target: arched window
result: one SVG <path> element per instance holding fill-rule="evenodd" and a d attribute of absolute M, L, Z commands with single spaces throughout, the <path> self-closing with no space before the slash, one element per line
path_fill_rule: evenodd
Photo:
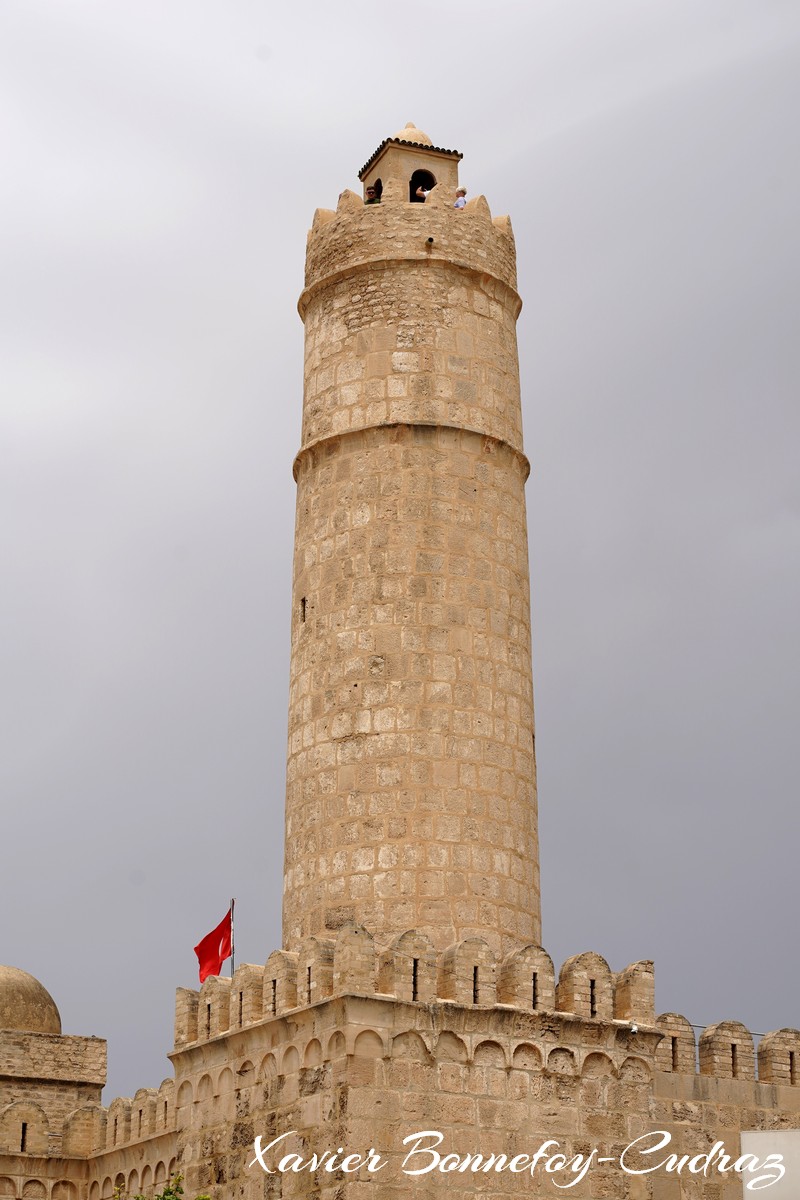
<path fill-rule="evenodd" d="M 417 169 L 412 174 L 409 185 L 409 198 L 411 202 L 421 203 L 425 200 L 416 194 L 418 188 L 422 187 L 427 191 L 431 190 L 435 185 L 436 181 L 433 175 L 428 171 L 424 169 Z"/>

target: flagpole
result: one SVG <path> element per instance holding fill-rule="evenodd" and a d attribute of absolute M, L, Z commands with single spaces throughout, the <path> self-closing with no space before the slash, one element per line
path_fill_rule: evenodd
<path fill-rule="evenodd" d="M 232 898 L 230 907 L 231 919 L 231 979 L 233 979 L 235 968 L 235 957 L 234 934 L 234 912 L 235 898 Z"/>

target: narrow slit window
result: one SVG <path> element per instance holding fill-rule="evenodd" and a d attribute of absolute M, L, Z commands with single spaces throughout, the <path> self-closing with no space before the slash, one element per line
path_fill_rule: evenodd
<path fill-rule="evenodd" d="M 26 1152 L 27 1132 L 27 1123 L 22 1121 L 21 1126 L 20 1153 Z"/>
<path fill-rule="evenodd" d="M 305 623 L 306 621 L 307 602 L 306 597 L 302 597 L 300 601 L 300 617 L 301 623 Z"/>
<path fill-rule="evenodd" d="M 207 1038 L 211 1036 L 211 1005 L 209 1002 L 206 1006 L 206 1036 Z"/>
<path fill-rule="evenodd" d="M 672 1036 L 671 1041 L 671 1064 L 673 1073 L 678 1071 L 679 1058 L 678 1051 L 679 1045 L 677 1036 Z"/>
<path fill-rule="evenodd" d="M 532 1009 L 535 1010 L 538 1008 L 538 972 L 532 972 L 532 987 L 531 991 Z"/>
<path fill-rule="evenodd" d="M 732 1078 L 738 1078 L 738 1049 L 736 1044 L 731 1044 L 731 1056 Z"/>
<path fill-rule="evenodd" d="M 472 1002 L 477 1005 L 479 1002 L 479 970 L 478 966 L 473 966 L 473 997 Z"/>
<path fill-rule="evenodd" d="M 113 1144 L 115 1145 L 117 1144 L 118 1124 L 118 1118 L 115 1117 L 114 1121 L 113 1130 Z"/>
<path fill-rule="evenodd" d="M 790 1051 L 789 1056 L 789 1078 L 790 1084 L 794 1086 L 797 1082 L 796 1065 L 796 1056 L 794 1051 Z"/>
<path fill-rule="evenodd" d="M 243 1023 L 243 993 L 241 990 L 238 995 L 238 1022 L 240 1028 Z"/>
<path fill-rule="evenodd" d="M 307 971 L 307 1002 L 310 1006 L 311 1003 L 312 991 L 312 970 L 311 966 L 308 966 Z"/>
<path fill-rule="evenodd" d="M 142 1118 L 143 1114 L 141 1109 L 138 1110 L 137 1130 L 137 1134 L 138 1138 L 141 1138 L 142 1132 Z"/>
<path fill-rule="evenodd" d="M 596 981 L 592 979 L 590 981 L 590 1017 L 595 1018 L 597 1013 Z"/>
<path fill-rule="evenodd" d="M 414 957 L 412 967 L 412 1001 L 418 1001 L 418 970 L 419 960 Z"/>
<path fill-rule="evenodd" d="M 271 1007 L 272 1014 L 276 1016 L 277 1010 L 277 980 L 273 979 L 271 982 L 272 986 Z"/>

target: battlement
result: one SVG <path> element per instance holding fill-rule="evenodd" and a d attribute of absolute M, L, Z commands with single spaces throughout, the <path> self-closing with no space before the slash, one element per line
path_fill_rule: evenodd
<path fill-rule="evenodd" d="M 546 950 L 532 944 L 499 956 L 482 937 L 467 938 L 439 952 L 424 932 L 412 929 L 394 938 L 388 947 L 379 949 L 369 931 L 351 924 L 340 931 L 335 939 L 309 936 L 297 952 L 275 951 L 263 967 L 247 964 L 238 967 L 233 979 L 210 977 L 198 991 L 179 989 L 176 997 L 175 1050 L 212 1040 L 339 996 L 376 996 L 426 1004 L 445 1002 L 483 1009 L 499 1007 L 654 1027 L 653 963 L 637 962 L 615 975 L 601 956 L 587 953 L 570 959 L 562 967 L 556 987 L 554 967 Z"/>
<path fill-rule="evenodd" d="M 640 961 L 615 974 L 601 955 L 587 952 L 567 959 L 556 978 L 553 962 L 542 947 L 530 944 L 500 956 L 482 938 L 467 938 L 438 953 L 425 933 L 412 929 L 394 938 L 388 947 L 378 948 L 368 930 L 348 925 L 333 939 L 309 937 L 297 952 L 275 951 L 263 967 L 247 964 L 238 967 L 233 980 L 210 978 L 199 991 L 177 990 L 174 1050 L 179 1051 L 345 995 L 393 999 L 430 1006 L 445 1003 L 476 1009 L 506 1009 L 592 1023 L 625 1026 L 629 1033 L 657 1034 L 654 1066 L 660 1072 L 800 1086 L 800 1030 L 783 1029 L 762 1037 L 756 1057 L 753 1036 L 741 1023 L 726 1021 L 706 1028 L 696 1043 L 693 1027 L 680 1014 L 655 1015 L 653 962 Z"/>
<path fill-rule="evenodd" d="M 454 267 L 494 278 L 510 290 L 516 317 L 522 305 L 516 291 L 516 248 L 509 216 L 492 217 L 488 203 L 482 194 L 468 201 L 464 210 L 454 210 L 455 190 L 438 184 L 424 204 L 409 203 L 392 185 L 387 185 L 380 204 L 365 205 L 362 198 L 348 189 L 341 194 L 336 211 L 317 209 L 307 241 L 305 285 L 298 307 L 303 319 L 317 289 L 366 268 L 379 272 L 382 264 L 405 264 L 416 271 L 437 266 Z"/>
<path fill-rule="evenodd" d="M 282 1113 L 280 1128 L 319 1127 L 321 1095 L 334 1078 L 380 1090 L 384 1072 L 413 1099 L 421 1077 L 437 1065 L 447 1104 L 485 1104 L 516 1128 L 516 1105 L 524 1096 L 538 1106 L 542 1086 L 605 1114 L 611 1097 L 618 1112 L 645 1112 L 651 1095 L 663 1120 L 710 1120 L 723 1102 L 734 1112 L 800 1111 L 800 1031 L 786 1028 L 763 1036 L 755 1054 L 753 1035 L 739 1022 L 726 1021 L 707 1027 L 697 1040 L 688 1019 L 674 1012 L 655 1016 L 653 963 L 645 959 L 614 973 L 600 954 L 588 952 L 567 959 L 557 974 L 547 950 L 531 943 L 500 955 L 479 937 L 465 938 L 439 951 L 422 930 L 408 930 L 382 945 L 362 926 L 347 925 L 334 938 L 308 937 L 294 953 L 278 949 L 262 965 L 240 964 L 233 978 L 209 977 L 199 990 L 178 988 L 175 1018 L 175 1078 L 104 1107 L 87 1103 L 71 1112 L 60 1128 L 53 1169 L 68 1179 L 81 1160 L 88 1161 L 87 1200 L 109 1200 L 116 1186 L 131 1195 L 156 1191 L 175 1169 L 202 1129 L 230 1129 L 230 1161 L 236 1165 L 252 1143 L 253 1112 Z M 29 1155 L 54 1155 L 54 1140 L 46 1114 L 31 1102 L 18 1101 L 0 1111 L 0 1150 L 19 1173 L 38 1171 Z M 372 1098 L 353 1114 L 372 1130 Z M 25 1121 L 28 1141 L 24 1156 L 16 1143 L 20 1119 Z M 550 1110 L 533 1121 L 554 1119 Z"/>
<path fill-rule="evenodd" d="M 165 1079 L 158 1089 L 139 1089 L 133 1099 L 117 1097 L 107 1108 L 98 1103 L 86 1103 L 72 1110 L 63 1122 L 50 1119 L 42 1107 L 31 1100 L 19 1100 L 0 1110 L 0 1153 L 20 1153 L 19 1122 L 25 1122 L 24 1152 L 30 1154 L 46 1154 L 56 1148 L 64 1158 L 85 1158 L 151 1139 L 175 1130 L 174 1093 L 174 1079 Z"/>
<path fill-rule="evenodd" d="M 784 1029 L 768 1033 L 760 1039 L 757 1056 L 754 1047 L 754 1037 L 744 1025 L 735 1021 L 726 1021 L 704 1028 L 697 1042 L 694 1028 L 684 1016 L 668 1012 L 656 1018 L 656 1025 L 664 1035 L 656 1052 L 656 1065 L 663 1073 L 674 1074 L 711 1076 L 721 1079 L 733 1079 L 791 1086 L 800 1085 L 800 1030 Z"/>
<path fill-rule="evenodd" d="M 563 1014 L 582 1019 L 619 1022 L 655 1027 L 654 978 L 651 961 L 636 962 L 615 975 L 600 954 L 582 954 L 565 961 L 556 984 L 553 963 L 546 950 L 532 944 L 500 956 L 480 937 L 468 937 L 438 953 L 430 939 L 419 930 L 407 930 L 381 950 L 362 926 L 348 925 L 334 938 L 308 937 L 297 953 L 275 950 L 263 967 L 246 964 L 238 967 L 233 980 L 209 978 L 198 991 L 179 988 L 175 1011 L 175 1050 L 207 1041 L 339 996 L 375 996 L 428 1004 L 450 1001 L 464 1007 L 487 1008 L 507 1007 L 529 1012 Z"/>

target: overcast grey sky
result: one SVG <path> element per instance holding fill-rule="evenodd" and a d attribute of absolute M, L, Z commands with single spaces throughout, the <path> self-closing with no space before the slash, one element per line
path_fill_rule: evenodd
<path fill-rule="evenodd" d="M 32 971 L 54 994 L 67 1032 L 109 1038 L 110 1099 L 168 1075 L 174 987 L 197 982 L 192 947 L 237 897 L 237 959 L 262 963 L 279 944 L 293 494 L 291 462 L 300 440 L 303 329 L 297 314 L 306 234 L 316 206 L 331 207 L 381 140 L 410 121 L 463 155 L 462 182 L 514 221 L 524 306 L 519 322 L 531 542 L 545 945 L 556 960 L 593 948 L 616 970 L 641 957 L 655 958 L 658 1010 L 678 1010 L 698 1025 L 735 1017 L 757 1032 L 800 1023 L 800 964 L 797 953 L 800 499 L 798 467 L 798 121 L 800 106 L 800 8 L 795 0 L 530 0 L 487 7 L 472 0 L 273 7 L 262 0 L 58 0 L 5 0 L 0 10 L 2 392 L 0 402 L 2 929 L 0 960 Z"/>

